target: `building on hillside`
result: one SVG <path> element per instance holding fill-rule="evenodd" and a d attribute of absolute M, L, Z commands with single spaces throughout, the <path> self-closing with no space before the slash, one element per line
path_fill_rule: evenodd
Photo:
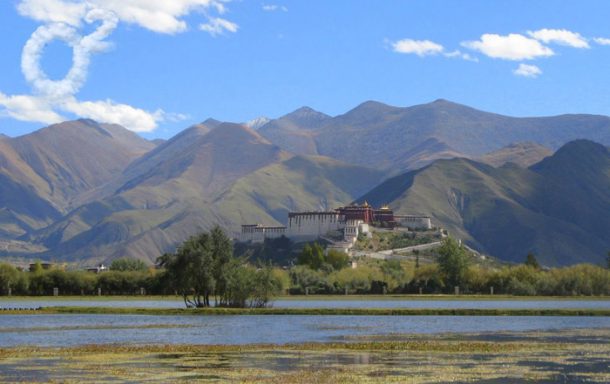
<path fill-rule="evenodd" d="M 332 232 L 344 230 L 345 222 L 345 217 L 336 211 L 327 211 L 323 212 L 292 212 L 288 214 L 288 225 L 286 231 L 286 236 L 295 241 L 310 241 L 326 235 Z"/>
<path fill-rule="evenodd" d="M 244 242 L 248 242 L 248 241 L 257 243 L 262 242 L 267 238 L 278 238 L 282 236 L 286 236 L 286 227 L 270 226 L 264 226 L 260 224 L 249 224 L 247 225 L 242 225 L 241 228 L 240 241 Z"/>
<path fill-rule="evenodd" d="M 414 229 L 432 229 L 430 217 L 424 216 L 414 216 L 394 215 L 393 211 L 386 205 L 376 210 L 366 202 L 361 205 L 354 204 L 329 211 L 307 212 L 289 212 L 287 226 L 266 226 L 259 224 L 242 225 L 239 240 L 243 242 L 252 242 L 259 243 L 267 239 L 277 238 L 284 236 L 296 242 L 311 241 L 328 236 L 335 238 L 337 234 L 342 235 L 342 242 L 354 245 L 359 234 L 370 234 L 369 225 L 376 225 L 386 228 L 393 228 L 397 226 L 402 226 Z"/>
<path fill-rule="evenodd" d="M 393 215 L 398 225 L 411 229 L 424 229 L 428 230 L 433 228 L 430 216 L 404 215 Z"/>

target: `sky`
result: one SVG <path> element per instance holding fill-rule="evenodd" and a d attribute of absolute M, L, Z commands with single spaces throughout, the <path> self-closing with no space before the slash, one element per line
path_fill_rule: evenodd
<path fill-rule="evenodd" d="M 606 1 L 505 1 L 309 0 L 305 1 L 203 0 L 1 0 L 0 11 L 0 133 L 15 137 L 63 120 L 88 117 L 101 122 L 118 123 L 149 138 L 169 138 L 185 128 L 209 117 L 224 121 L 244 122 L 262 116 L 276 118 L 305 105 L 330 115 L 339 115 L 370 99 L 398 106 L 410 106 L 443 98 L 479 109 L 514 116 L 538 116 L 568 113 L 588 113 L 610 115 L 610 3 Z"/>

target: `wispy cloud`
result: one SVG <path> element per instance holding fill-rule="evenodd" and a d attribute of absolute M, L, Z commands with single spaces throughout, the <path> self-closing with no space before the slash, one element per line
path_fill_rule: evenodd
<path fill-rule="evenodd" d="M 512 72 L 517 76 L 527 77 L 531 78 L 535 78 L 542 74 L 542 72 L 540 68 L 535 65 L 531 65 L 522 63 L 518 66 L 519 67 Z"/>
<path fill-rule="evenodd" d="M 106 40 L 121 22 L 133 24 L 157 33 L 175 34 L 187 31 L 188 25 L 184 18 L 195 11 L 208 22 L 200 24 L 200 29 L 214 36 L 227 32 L 237 32 L 238 24 L 211 14 L 225 14 L 227 0 L 55 0 L 19 0 L 17 10 L 21 15 L 43 23 L 33 33 L 23 48 L 21 68 L 24 76 L 33 89 L 33 95 L 6 95 L 0 92 L 0 115 L 20 120 L 50 124 L 65 120 L 64 113 L 111 123 L 120 124 L 134 131 L 145 132 L 154 130 L 159 122 L 183 119 L 184 115 L 167 113 L 160 109 L 152 112 L 110 100 L 92 101 L 79 101 L 75 96 L 86 82 L 92 55 L 106 50 L 111 45 Z M 54 40 L 61 40 L 73 49 L 73 65 L 63 80 L 51 80 L 42 69 L 41 63 L 44 47 Z M 82 36 L 81 32 L 85 26 L 98 26 L 92 33 Z"/>
<path fill-rule="evenodd" d="M 522 33 L 510 33 L 505 35 L 490 33 L 482 34 L 478 40 L 461 41 L 460 46 L 485 57 L 498 60 L 517 61 L 536 60 L 553 57 L 557 53 L 549 46 L 553 44 L 582 50 L 592 48 L 589 42 L 594 42 L 599 45 L 610 45 L 610 38 L 600 37 L 588 38 L 577 32 L 564 29 L 556 29 L 545 28 Z M 478 62 L 480 58 L 473 54 L 464 52 L 458 49 L 449 50 L 439 43 L 428 40 L 401 39 L 391 44 L 394 52 L 408 54 L 413 54 L 420 57 L 441 55 L 447 58 L 457 58 L 469 61 Z M 514 75 L 535 78 L 542 74 L 542 70 L 538 66 L 527 64 L 521 64 L 513 71 Z"/>
<path fill-rule="evenodd" d="M 271 4 L 263 4 L 262 6 L 262 10 L 268 12 L 272 12 L 279 11 L 288 12 L 288 8 L 287 7 L 283 5 Z"/>
<path fill-rule="evenodd" d="M 441 45 L 436 43 L 429 40 L 421 40 L 403 39 L 392 43 L 393 51 L 398 53 L 407 54 L 414 54 L 420 57 L 439 54 L 444 51 L 444 47 Z"/>
<path fill-rule="evenodd" d="M 593 39 L 594 42 L 600 45 L 610 45 L 610 38 L 597 37 Z"/>
<path fill-rule="evenodd" d="M 444 53 L 444 56 L 450 58 L 459 58 L 467 61 L 478 62 L 479 60 L 478 58 L 471 55 L 467 53 L 465 53 L 459 50 L 455 50 L 453 51 Z"/>
<path fill-rule="evenodd" d="M 528 31 L 527 34 L 531 37 L 547 44 L 552 43 L 568 46 L 575 48 L 590 48 L 590 47 L 586 39 L 582 37 L 579 33 L 574 32 L 564 29 L 541 29 L 536 31 Z"/>
<path fill-rule="evenodd" d="M 238 25 L 232 22 L 222 18 L 213 18 L 206 23 L 199 26 L 200 29 L 208 33 L 214 37 L 221 35 L 227 32 L 235 33 L 239 29 Z"/>

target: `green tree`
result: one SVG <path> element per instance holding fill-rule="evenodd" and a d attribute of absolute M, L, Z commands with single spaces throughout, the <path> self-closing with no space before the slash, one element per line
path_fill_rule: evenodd
<path fill-rule="evenodd" d="M 537 260 L 536 256 L 532 253 L 530 253 L 532 252 L 528 253 L 526 258 L 525 265 L 532 267 L 535 269 L 540 269 L 540 265 Z"/>
<path fill-rule="evenodd" d="M 325 262 L 324 252 L 321 246 L 316 242 L 312 244 L 306 244 L 303 249 L 296 262 L 300 265 L 305 265 L 309 267 L 314 270 L 319 270 Z"/>
<path fill-rule="evenodd" d="M 280 286 L 269 268 L 255 268 L 247 264 L 245 258 L 235 258 L 233 254 L 233 243 L 219 227 L 215 227 L 210 233 L 203 233 L 193 236 L 183 243 L 174 254 L 165 254 L 158 259 L 161 266 L 165 268 L 165 273 L 161 280 L 181 294 L 187 307 L 210 307 L 210 296 L 215 297 L 215 305 L 228 307 L 263 306 L 267 304 L 276 291 L 269 288 L 271 286 Z"/>
<path fill-rule="evenodd" d="M 334 270 L 340 270 L 346 267 L 349 263 L 349 257 L 346 253 L 333 249 L 327 251 L 326 262 L 331 265 Z"/>
<path fill-rule="evenodd" d="M 447 236 L 442 242 L 442 244 L 438 251 L 438 262 L 440 271 L 443 273 L 450 289 L 455 286 L 460 286 L 465 280 L 469 264 L 469 258 L 463 246 L 453 239 Z"/>
<path fill-rule="evenodd" d="M 228 279 L 228 274 L 232 266 L 233 252 L 233 248 L 231 240 L 230 240 L 219 226 L 215 226 L 210 233 L 211 250 L 212 268 L 212 272 L 214 280 L 214 292 L 216 304 L 224 305 L 228 304 L 222 298 L 226 297 L 225 293 L 227 289 Z M 220 298 L 220 303 L 218 302 L 218 298 Z"/>
<path fill-rule="evenodd" d="M 120 258 L 112 261 L 109 267 L 110 270 L 117 271 L 147 271 L 148 267 L 142 260 L 131 258 Z"/>
<path fill-rule="evenodd" d="M 211 236 L 207 233 L 203 233 L 191 237 L 184 242 L 177 250 L 175 254 L 165 254 L 158 259 L 159 264 L 165 268 L 168 280 L 174 289 L 180 293 L 187 307 L 196 307 L 198 308 L 210 306 L 210 296 L 213 294 L 215 282 L 213 276 L 214 263 L 212 257 L 212 245 Z"/>
<path fill-rule="evenodd" d="M 19 280 L 19 276 L 20 272 L 16 268 L 11 265 L 4 263 L 0 264 L 0 294 L 7 294 L 9 289 L 13 289 L 18 284 Z"/>

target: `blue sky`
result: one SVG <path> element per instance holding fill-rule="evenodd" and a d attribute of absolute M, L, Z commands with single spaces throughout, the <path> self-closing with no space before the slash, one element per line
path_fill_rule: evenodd
<path fill-rule="evenodd" d="M 171 136 L 190 125 L 210 117 L 221 120 L 241 122 L 260 116 L 277 117 L 305 105 L 332 115 L 342 114 L 365 100 L 375 100 L 404 107 L 444 98 L 481 109 L 515 116 L 531 116 L 567 113 L 592 113 L 610 115 L 610 39 L 610 3 L 603 1 L 411 1 L 353 0 L 265 1 L 173 0 L 171 6 L 164 0 L 150 0 L 143 13 L 133 14 L 125 5 L 136 0 L 7 0 L 0 2 L 0 132 L 15 137 L 59 120 L 86 117 L 119 122 L 149 138 Z M 60 35 L 79 51 L 81 62 L 71 79 L 61 84 L 45 84 L 44 77 L 61 81 L 72 65 L 73 48 L 50 36 Z M 22 54 L 27 43 L 27 63 L 22 63 Z M 97 34 L 85 42 L 83 37 Z"/>

